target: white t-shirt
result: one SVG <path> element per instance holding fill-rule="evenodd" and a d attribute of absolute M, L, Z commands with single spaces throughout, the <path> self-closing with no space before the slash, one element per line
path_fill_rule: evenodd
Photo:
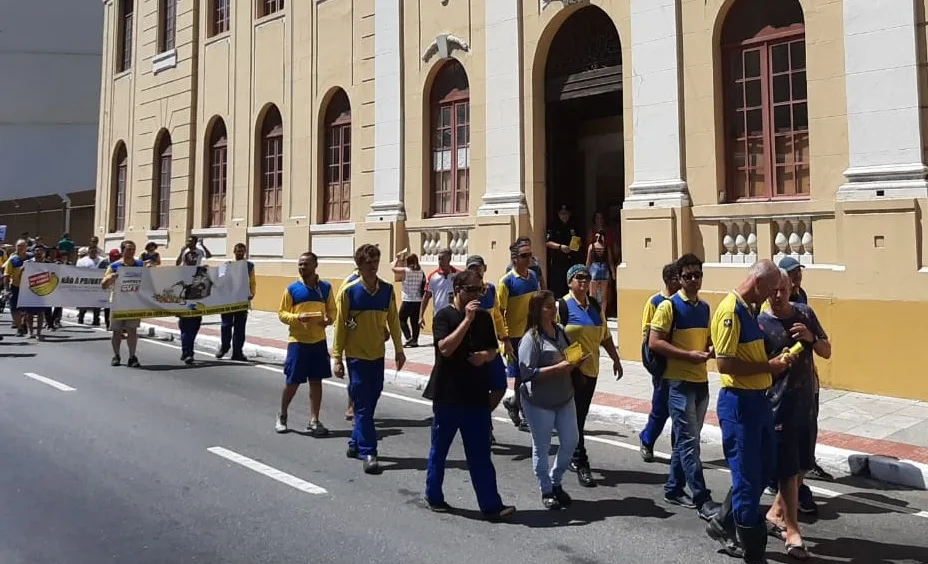
<path fill-rule="evenodd" d="M 429 274 L 426 280 L 425 290 L 432 294 L 433 315 L 449 304 L 449 298 L 453 292 L 453 275 L 458 271 L 452 266 L 450 271 L 447 275 L 436 269 Z"/>
<path fill-rule="evenodd" d="M 99 256 L 95 258 L 91 258 L 90 256 L 86 256 L 79 259 L 76 264 L 76 267 L 83 268 L 99 268 L 100 261 L 102 263 L 103 258 Z"/>

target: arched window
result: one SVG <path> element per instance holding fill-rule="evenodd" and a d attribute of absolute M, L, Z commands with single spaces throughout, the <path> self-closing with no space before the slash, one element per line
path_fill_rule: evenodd
<path fill-rule="evenodd" d="M 152 204 L 152 229 L 168 229 L 170 225 L 170 204 L 172 164 L 172 144 L 170 134 L 165 131 L 159 137 L 159 141 L 156 147 L 155 162 L 155 169 Z"/>
<path fill-rule="evenodd" d="M 738 0 L 726 17 L 721 34 L 723 60 L 727 192 L 729 201 L 807 198 L 810 194 L 810 169 L 806 67 L 806 55 L 803 12 L 798 0 L 769 1 L 765 0 Z"/>
<path fill-rule="evenodd" d="M 217 119 L 213 126 L 209 136 L 208 155 L 208 176 L 207 223 L 208 227 L 220 227 L 225 226 L 227 185 L 227 147 L 228 143 L 226 128 L 222 119 Z"/>
<path fill-rule="evenodd" d="M 159 52 L 166 52 L 175 48 L 176 40 L 176 32 L 177 0 L 161 0 L 159 16 Z"/>
<path fill-rule="evenodd" d="M 111 198 L 109 227 L 111 232 L 123 232 L 125 229 L 126 207 L 128 172 L 128 155 L 125 143 L 119 142 L 113 158 L 113 169 L 111 181 Z"/>
<path fill-rule="evenodd" d="M 470 128 L 469 85 L 465 69 L 458 61 L 452 59 L 444 64 L 437 76 L 431 90 L 430 104 L 431 170 L 431 215 L 460 215 L 468 213 L 469 199 Z"/>
<path fill-rule="evenodd" d="M 230 27 L 230 6 L 231 0 L 210 0 L 209 23 L 209 36 L 212 37 L 229 31 Z"/>
<path fill-rule="evenodd" d="M 284 0 L 258 0 L 258 12 L 257 10 L 258 17 L 262 17 L 270 15 L 284 9 Z"/>
<path fill-rule="evenodd" d="M 123 72 L 128 70 L 132 67 L 133 40 L 134 0 L 122 0 L 119 4 L 120 11 L 117 25 L 118 33 L 118 37 L 117 72 Z"/>
<path fill-rule="evenodd" d="M 351 182 L 351 111 L 349 99 L 344 91 L 339 88 L 330 101 L 326 111 L 324 125 L 324 183 L 323 222 L 344 222 L 350 220 Z"/>
<path fill-rule="evenodd" d="M 284 154 L 282 118 L 276 106 L 272 106 L 267 111 L 263 121 L 261 130 L 260 159 L 261 187 L 259 225 L 275 225 L 281 223 L 282 207 L 283 165 Z"/>

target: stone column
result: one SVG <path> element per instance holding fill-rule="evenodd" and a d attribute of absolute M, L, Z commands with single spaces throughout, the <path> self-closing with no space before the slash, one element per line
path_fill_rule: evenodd
<path fill-rule="evenodd" d="M 913 0 L 843 0 L 849 158 L 849 167 L 844 173 L 847 182 L 838 189 L 838 201 L 922 198 L 928 197 L 927 169 L 923 160 L 919 102 L 917 32 Z"/>
<path fill-rule="evenodd" d="M 482 205 L 477 210 L 477 216 L 505 215 L 510 216 L 528 214 L 523 192 L 521 106 L 521 81 L 522 35 L 520 31 L 520 0 L 485 0 L 486 24 L 486 78 L 486 182 Z"/>
<path fill-rule="evenodd" d="M 624 86 L 632 90 L 634 146 L 634 180 L 624 204 L 625 209 L 684 207 L 690 204 L 686 183 L 683 177 L 683 141 L 681 137 L 681 95 L 679 65 L 680 24 L 675 0 L 631 0 L 632 83 Z"/>
<path fill-rule="evenodd" d="M 367 220 L 371 222 L 388 222 L 405 220 L 403 185 L 403 144 L 404 138 L 402 76 L 402 0 L 375 0 L 375 70 L 374 91 L 375 97 L 374 118 L 375 124 L 374 133 L 375 143 L 374 166 L 374 197 Z"/>

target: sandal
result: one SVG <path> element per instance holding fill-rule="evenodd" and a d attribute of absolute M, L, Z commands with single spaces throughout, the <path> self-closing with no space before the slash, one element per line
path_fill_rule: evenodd
<path fill-rule="evenodd" d="M 805 561 L 810 559 L 810 555 L 804 543 L 794 544 L 786 542 L 785 546 L 786 552 L 788 556 L 796 560 Z"/>
<path fill-rule="evenodd" d="M 785 528 L 778 525 L 772 522 L 767 521 L 767 533 L 769 536 L 781 541 L 785 542 L 786 532 Z"/>

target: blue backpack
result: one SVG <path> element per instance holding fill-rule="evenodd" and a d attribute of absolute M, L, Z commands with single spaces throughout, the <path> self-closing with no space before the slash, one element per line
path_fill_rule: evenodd
<path fill-rule="evenodd" d="M 642 364 L 651 375 L 656 378 L 662 378 L 667 366 L 667 358 L 653 351 L 649 345 L 649 340 L 651 332 L 650 326 L 643 339 L 641 351 Z M 671 302 L 672 314 L 672 320 L 670 330 L 668 334 L 668 340 L 672 340 L 673 333 L 675 328 L 676 318 L 676 307 L 672 298 L 667 298 Z"/>

